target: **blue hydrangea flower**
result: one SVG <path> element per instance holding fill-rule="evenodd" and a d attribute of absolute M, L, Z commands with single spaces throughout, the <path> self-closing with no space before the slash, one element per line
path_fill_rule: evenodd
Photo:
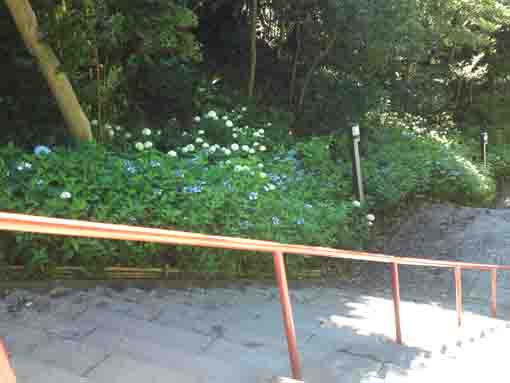
<path fill-rule="evenodd" d="M 248 199 L 252 201 L 254 201 L 258 199 L 258 193 L 256 192 L 250 192 L 248 196 Z"/>
<path fill-rule="evenodd" d="M 161 165 L 161 163 L 160 162 L 155 160 L 151 160 L 150 162 L 150 166 L 153 167 L 160 167 Z"/>
<path fill-rule="evenodd" d="M 305 221 L 304 218 L 299 218 L 296 220 L 296 224 L 299 225 L 304 225 Z"/>
<path fill-rule="evenodd" d="M 249 222 L 250 221 L 244 220 L 246 221 L 241 221 L 240 226 L 243 229 L 248 229 L 254 225 Z"/>
<path fill-rule="evenodd" d="M 51 153 L 51 149 L 46 146 L 42 145 L 39 145 L 34 148 L 34 154 L 37 156 L 47 155 Z"/>
<path fill-rule="evenodd" d="M 137 170 L 135 166 L 129 165 L 126 169 L 127 172 L 131 174 L 137 173 L 136 172 Z"/>
<path fill-rule="evenodd" d="M 279 225 L 280 223 L 280 219 L 278 217 L 274 216 L 272 218 L 272 224 L 275 225 Z"/>
<path fill-rule="evenodd" d="M 200 193 L 203 191 L 203 187 L 200 185 L 195 185 L 193 186 L 185 186 L 183 190 L 184 192 L 189 193 Z"/>
<path fill-rule="evenodd" d="M 225 180 L 224 182 L 223 180 L 223 184 L 229 191 L 233 191 L 234 189 L 234 187 L 229 180 Z"/>

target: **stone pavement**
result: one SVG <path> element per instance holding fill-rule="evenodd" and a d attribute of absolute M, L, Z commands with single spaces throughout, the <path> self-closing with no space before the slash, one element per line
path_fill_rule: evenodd
<path fill-rule="evenodd" d="M 246 288 L 169 290 L 140 290 L 131 288 L 123 291 L 101 288 L 87 291 L 65 290 L 55 298 L 18 290 L 0 303 L 0 335 L 6 339 L 20 383 L 89 382 L 268 382 L 275 375 L 289 376 L 289 367 L 276 288 L 255 285 Z M 436 364 L 454 362 L 461 351 L 478 348 L 485 339 L 492 339 L 507 333 L 506 322 L 491 319 L 477 312 L 483 307 L 474 301 L 466 305 L 465 326 L 460 331 L 456 326 L 456 313 L 434 302 L 418 303 L 407 299 L 402 306 L 404 346 L 394 344 L 393 305 L 386 294 L 361 294 L 358 290 L 340 287 L 310 287 L 292 291 L 298 340 L 305 376 L 309 382 L 379 382 L 396 383 L 415 374 L 420 375 Z"/>
<path fill-rule="evenodd" d="M 103 287 L 87 290 L 55 289 L 45 294 L 16 290 L 0 301 L 0 336 L 6 339 L 20 383 L 81 383 L 238 382 L 269 382 L 273 376 L 289 376 L 289 365 L 277 290 L 273 286 L 252 284 L 227 288 L 158 289 L 143 290 L 132 288 L 117 290 Z M 505 320 L 510 318 L 510 287 L 504 275 L 498 281 L 498 319 L 489 318 L 489 284 L 484 273 L 464 273 L 464 325 L 460 330 L 456 325 L 452 272 L 446 271 L 422 270 L 418 268 L 402 268 L 402 329 L 405 345 L 399 346 L 393 342 L 395 332 L 388 267 L 365 264 L 352 279 L 328 284 L 317 283 L 291 290 L 299 348 L 306 382 L 383 383 L 446 381 L 478 382 L 482 379 L 503 380 L 506 373 L 505 357 L 510 338 L 510 328 Z M 433 205 L 412 218 L 387 245 L 389 253 L 510 264 L 505 255 L 510 210 L 467 209 Z"/>

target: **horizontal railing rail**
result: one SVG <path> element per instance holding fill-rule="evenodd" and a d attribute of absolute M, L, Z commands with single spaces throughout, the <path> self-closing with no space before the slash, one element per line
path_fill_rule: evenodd
<path fill-rule="evenodd" d="M 499 265 L 435 260 L 351 251 L 330 248 L 285 244 L 276 242 L 200 234 L 180 231 L 84 221 L 44 217 L 0 212 L 0 230 L 104 239 L 123 240 L 176 245 L 183 245 L 234 250 L 268 253 L 273 255 L 276 276 L 279 288 L 285 329 L 287 337 L 292 374 L 295 379 L 301 380 L 301 367 L 297 347 L 296 337 L 283 255 L 288 254 L 325 257 L 383 263 L 391 265 L 393 298 L 395 315 L 396 339 L 397 343 L 402 344 L 402 337 L 400 321 L 400 298 L 399 265 L 454 269 L 457 317 L 458 325 L 462 325 L 462 292 L 461 273 L 463 269 L 487 271 L 491 272 L 491 314 L 496 317 L 497 271 L 510 271 L 510 265 Z"/>

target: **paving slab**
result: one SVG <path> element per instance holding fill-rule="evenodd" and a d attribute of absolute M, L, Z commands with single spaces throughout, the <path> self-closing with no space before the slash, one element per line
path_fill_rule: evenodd
<path fill-rule="evenodd" d="M 15 356 L 12 361 L 13 367 L 16 373 L 17 383 L 96 383 L 88 379 L 69 372 L 63 369 L 57 368 L 42 362 L 34 360 L 28 357 L 19 356 Z"/>

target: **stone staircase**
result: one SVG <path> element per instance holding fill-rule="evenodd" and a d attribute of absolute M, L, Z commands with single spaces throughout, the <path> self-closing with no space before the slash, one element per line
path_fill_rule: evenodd
<path fill-rule="evenodd" d="M 134 382 L 270 382 L 274 376 L 289 376 L 289 364 L 277 292 L 274 287 L 252 286 L 248 288 L 172 290 L 145 290 L 129 289 L 120 292 L 103 287 L 87 291 L 63 290 L 58 293 L 39 295 L 19 291 L 0 302 L 0 336 L 5 338 L 20 383 L 91 382 L 97 383 Z M 479 349 L 490 351 L 503 340 L 508 339 L 506 322 L 489 318 L 478 301 L 466 302 L 465 326 L 460 330 L 456 327 L 455 310 L 430 301 L 422 302 L 408 298 L 402 302 L 404 347 L 393 343 L 393 305 L 386 292 L 375 295 L 365 294 L 362 290 L 331 287 L 312 287 L 292 291 L 292 295 L 298 339 L 305 380 L 311 382 L 377 382 L 382 383 L 415 382 L 438 371 L 449 371 Z"/>

